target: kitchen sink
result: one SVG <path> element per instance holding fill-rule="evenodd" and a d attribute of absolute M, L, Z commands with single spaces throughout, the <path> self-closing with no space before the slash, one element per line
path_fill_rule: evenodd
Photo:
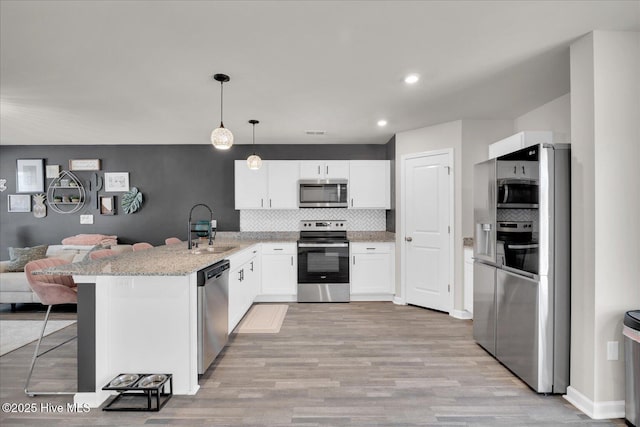
<path fill-rule="evenodd" d="M 204 254 L 219 253 L 223 253 L 231 250 L 237 248 L 237 246 L 214 246 L 212 247 L 207 247 L 193 248 L 190 252 L 193 254 Z"/>

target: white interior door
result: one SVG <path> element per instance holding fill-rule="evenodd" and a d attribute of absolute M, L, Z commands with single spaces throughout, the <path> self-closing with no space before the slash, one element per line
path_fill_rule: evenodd
<path fill-rule="evenodd" d="M 452 177 L 450 173 L 450 152 L 409 156 L 404 159 L 404 179 L 405 189 L 402 210 L 404 218 L 404 249 L 403 254 L 404 286 L 407 303 L 448 312 L 452 309 L 450 290 L 451 279 L 450 232 L 450 196 Z"/>

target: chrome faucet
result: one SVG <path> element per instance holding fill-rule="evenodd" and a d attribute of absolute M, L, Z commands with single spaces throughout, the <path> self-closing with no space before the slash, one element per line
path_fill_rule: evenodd
<path fill-rule="evenodd" d="M 205 208 L 209 211 L 210 215 L 210 221 L 208 222 L 207 231 L 208 241 L 209 245 L 213 245 L 213 235 L 211 231 L 211 227 L 213 219 L 213 213 L 210 207 L 205 204 L 200 203 L 194 205 L 191 209 L 189 214 L 188 227 L 188 234 L 187 238 L 188 244 L 188 250 L 192 249 L 192 242 L 191 238 L 194 231 L 202 231 L 200 230 L 194 230 L 192 220 L 192 212 L 196 207 L 201 206 Z"/>

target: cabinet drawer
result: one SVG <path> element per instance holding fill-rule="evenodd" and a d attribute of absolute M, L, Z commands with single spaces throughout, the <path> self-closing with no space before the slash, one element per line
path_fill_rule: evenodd
<path fill-rule="evenodd" d="M 247 262 L 251 259 L 259 255 L 259 245 L 253 245 L 229 256 L 228 259 L 230 263 L 230 269 L 232 270 L 237 268 L 241 266 Z"/>
<path fill-rule="evenodd" d="M 296 243 L 263 243 L 261 248 L 262 254 L 292 254 L 290 255 L 296 254 Z"/>
<path fill-rule="evenodd" d="M 355 254 L 356 253 L 391 253 L 393 250 L 394 243 L 376 242 L 359 242 L 357 243 L 351 243 L 351 252 Z"/>

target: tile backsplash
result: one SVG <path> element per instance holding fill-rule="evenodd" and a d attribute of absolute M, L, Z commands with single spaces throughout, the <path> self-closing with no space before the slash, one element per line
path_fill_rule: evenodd
<path fill-rule="evenodd" d="M 324 208 L 318 209 L 310 208 L 308 209 L 284 210 L 240 210 L 240 231 L 299 231 L 299 220 L 347 220 L 347 231 L 386 231 L 386 210 L 368 210 L 336 208 Z"/>

